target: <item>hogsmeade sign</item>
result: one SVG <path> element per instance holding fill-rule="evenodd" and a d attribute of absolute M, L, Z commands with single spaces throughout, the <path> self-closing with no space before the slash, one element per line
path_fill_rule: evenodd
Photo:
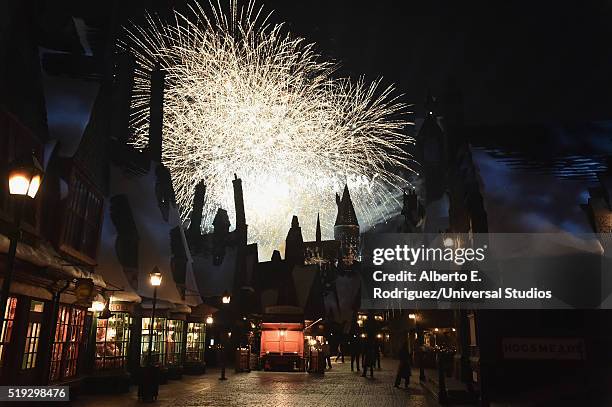
<path fill-rule="evenodd" d="M 583 338 L 504 338 L 502 341 L 502 351 L 504 359 L 518 359 L 561 360 L 585 360 L 585 346 Z"/>

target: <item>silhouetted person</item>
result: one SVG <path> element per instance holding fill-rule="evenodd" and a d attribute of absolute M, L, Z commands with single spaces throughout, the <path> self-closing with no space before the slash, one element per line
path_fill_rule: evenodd
<path fill-rule="evenodd" d="M 333 368 L 332 367 L 331 362 L 331 353 L 329 343 L 330 342 L 326 341 L 325 342 L 322 346 L 322 350 L 325 360 L 326 363 L 329 369 Z"/>
<path fill-rule="evenodd" d="M 374 366 L 376 362 L 376 344 L 374 343 L 368 342 L 365 347 L 365 353 L 363 363 L 363 370 L 362 377 L 366 377 L 368 367 L 370 370 L 370 377 L 373 378 L 373 372 Z"/>
<path fill-rule="evenodd" d="M 361 344 L 359 338 L 353 338 L 353 339 L 350 344 L 351 360 L 351 371 L 354 371 L 354 363 L 356 363 L 356 367 L 358 372 L 360 371 L 360 367 L 361 349 Z"/>
<path fill-rule="evenodd" d="M 382 345 L 378 343 L 376 345 L 376 356 L 377 366 L 378 370 L 381 370 L 381 361 L 382 349 Z"/>
<path fill-rule="evenodd" d="M 342 341 L 338 344 L 337 351 L 337 355 L 335 360 L 337 363 L 340 358 L 341 360 L 341 362 L 344 363 L 344 354 L 343 350 L 344 346 Z"/>
<path fill-rule="evenodd" d="M 408 348 L 408 344 L 406 341 L 399 352 L 399 364 L 395 380 L 394 387 L 399 387 L 402 378 L 405 379 L 405 386 L 408 390 L 410 380 L 411 372 L 411 356 Z"/>

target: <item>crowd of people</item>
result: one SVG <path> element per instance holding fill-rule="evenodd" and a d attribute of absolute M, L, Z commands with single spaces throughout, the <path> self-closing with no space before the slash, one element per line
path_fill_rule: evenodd
<path fill-rule="evenodd" d="M 368 370 L 370 378 L 374 378 L 374 369 L 381 369 L 382 344 L 376 340 L 370 340 L 354 335 L 351 339 L 338 343 L 335 355 L 335 363 L 339 362 L 344 363 L 347 352 L 350 353 L 351 367 L 351 371 L 361 372 L 361 377 L 367 377 Z M 411 354 L 408 346 L 408 342 L 405 342 L 399 352 L 399 363 L 395 380 L 395 387 L 399 388 L 402 380 L 405 380 L 405 388 L 408 389 L 411 375 Z M 314 345 L 309 347 L 308 356 L 310 355 L 311 350 L 316 350 L 322 353 L 324 366 L 325 369 L 332 369 L 332 353 L 329 342 L 325 340 L 321 343 L 318 339 Z"/>

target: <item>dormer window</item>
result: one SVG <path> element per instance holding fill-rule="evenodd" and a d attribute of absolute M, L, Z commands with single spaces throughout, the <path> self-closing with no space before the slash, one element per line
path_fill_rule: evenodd
<path fill-rule="evenodd" d="M 65 212 L 64 221 L 60 243 L 60 249 L 70 255 L 80 259 L 88 263 L 94 264 L 99 240 L 100 228 L 103 204 L 103 199 L 100 193 L 75 169 L 71 175 L 68 201 L 65 208 Z"/>

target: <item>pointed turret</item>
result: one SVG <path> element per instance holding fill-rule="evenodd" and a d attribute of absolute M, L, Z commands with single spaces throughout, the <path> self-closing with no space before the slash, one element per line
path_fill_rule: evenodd
<path fill-rule="evenodd" d="M 348 187 L 345 183 L 342 199 L 339 199 L 337 194 L 336 196 L 337 198 L 338 211 L 335 226 L 344 225 L 352 225 L 359 226 L 357 218 Z"/>
<path fill-rule="evenodd" d="M 318 212 L 317 217 L 317 219 L 315 236 L 315 240 L 319 246 L 322 240 L 321 228 L 320 221 L 320 216 Z"/>
<path fill-rule="evenodd" d="M 343 259 L 347 259 L 345 263 L 352 264 L 353 259 L 357 256 L 359 245 L 359 225 L 354 207 L 349 193 L 348 185 L 345 185 L 341 200 L 336 194 L 336 199 L 338 207 L 338 212 L 334 228 L 334 239 L 340 242 L 340 254 Z"/>

